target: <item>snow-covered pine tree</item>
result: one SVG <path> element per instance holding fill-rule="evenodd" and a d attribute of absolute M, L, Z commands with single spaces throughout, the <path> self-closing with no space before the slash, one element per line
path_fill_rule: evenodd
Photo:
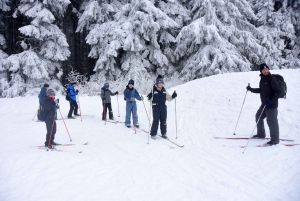
<path fill-rule="evenodd" d="M 185 0 L 165 0 L 163 1 L 155 1 L 155 6 L 165 13 L 179 25 L 180 26 L 175 29 L 168 29 L 168 31 L 163 30 L 165 29 L 159 31 L 159 45 L 160 45 L 163 52 L 167 57 L 172 64 L 176 64 L 176 57 L 174 53 L 176 46 L 177 41 L 175 37 L 177 36 L 181 28 L 189 23 L 191 14 L 189 10 L 184 6 Z"/>
<path fill-rule="evenodd" d="M 7 72 L 5 68 L 4 69 L 4 64 L 5 60 L 8 56 L 5 52 L 4 50 L 6 46 L 6 41 L 4 37 L 0 31 L 0 97 L 1 95 L 1 94 L 5 89 L 9 87 L 8 82 Z M 0 3 L 0 30 L 4 28 L 2 19 L 2 15 L 1 11 L 5 12 L 10 10 L 10 8 L 8 4 L 9 0 L 2 0 Z"/>
<path fill-rule="evenodd" d="M 290 68 L 300 68 L 300 1 L 298 0 L 287 0 L 289 1 L 284 1 L 284 7 L 286 8 L 287 12 L 287 16 L 291 17 L 290 18 L 291 23 L 294 25 L 295 34 L 295 38 L 290 41 L 286 41 L 289 43 L 291 50 L 290 54 L 288 55 L 286 59 L 289 60 L 290 60 Z"/>
<path fill-rule="evenodd" d="M 280 68 L 289 68 L 291 61 L 295 60 L 291 52 L 291 41 L 295 41 L 295 32 L 293 24 L 291 22 L 291 15 L 288 14 L 286 7 L 286 3 L 282 4 L 281 1 L 271 0 L 266 1 L 260 0 L 251 1 L 254 12 L 258 18 L 255 24 L 258 28 L 266 37 L 267 42 L 275 44 L 275 47 L 271 48 L 267 48 L 271 55 L 273 59 L 273 64 L 275 64 Z M 269 65 L 273 65 L 271 61 Z"/>
<path fill-rule="evenodd" d="M 186 81 L 201 77 L 208 76 L 220 73 L 246 71 L 250 70 L 251 64 L 257 64 L 261 62 L 268 62 L 272 60 L 267 50 L 264 46 L 274 46 L 273 44 L 269 44 L 264 35 L 256 29 L 254 25 L 250 24 L 249 20 L 257 20 L 249 4 L 244 0 L 193 0 L 186 3 L 193 13 L 193 21 L 188 25 L 183 27 L 177 38 L 178 42 L 176 52 L 177 59 L 183 61 L 181 74 L 182 79 Z"/>
<path fill-rule="evenodd" d="M 122 85 L 122 89 L 129 79 L 134 79 L 139 86 L 146 86 L 152 83 L 153 77 L 150 76 L 153 71 L 159 74 L 163 74 L 173 73 L 174 69 L 166 56 L 161 49 L 159 38 L 161 42 L 168 41 L 174 41 L 174 37 L 169 30 L 180 27 L 177 23 L 153 4 L 151 0 L 136 0 L 123 4 L 126 1 L 120 1 L 122 6 L 114 10 L 115 14 L 113 20 L 95 24 L 87 37 L 87 43 L 91 45 L 92 49 L 90 53 L 90 57 L 98 58 L 95 68 L 96 74 L 94 75 L 102 81 L 116 81 L 117 87 Z M 148 80 L 149 84 L 145 84 Z"/>
<path fill-rule="evenodd" d="M 55 20 L 55 16 L 62 17 L 69 3 L 69 0 L 46 0 L 42 1 L 36 0 L 21 0 L 20 4 L 18 8 L 19 12 L 32 20 L 29 25 L 23 26 L 18 30 L 25 36 L 21 44 L 24 51 L 18 54 L 9 56 L 6 63 L 6 67 L 11 73 L 10 87 L 1 94 L 5 97 L 12 97 L 22 95 L 26 93 L 31 94 L 37 93 L 40 87 L 45 81 L 48 82 L 51 80 L 53 88 L 59 89 L 59 81 L 55 78 L 60 68 L 60 62 L 66 60 L 70 54 L 65 36 L 57 25 L 53 24 Z"/>
<path fill-rule="evenodd" d="M 109 1 L 101 0 L 85 0 L 82 5 L 80 10 L 82 13 L 80 16 L 76 32 L 81 32 L 85 29 L 89 31 L 87 38 L 87 43 L 91 46 L 91 50 L 88 56 L 92 58 L 98 59 L 96 65 L 94 69 L 97 73 L 91 77 L 98 89 L 94 89 L 99 91 L 102 86 L 104 82 L 111 80 L 116 80 L 116 78 L 120 76 L 120 68 L 116 68 L 116 64 L 115 57 L 118 55 L 114 52 L 109 52 L 108 45 L 118 45 L 113 42 L 111 37 L 113 28 L 118 25 L 113 20 L 113 15 L 121 8 L 123 4 L 127 3 L 127 0 L 113 0 Z"/>

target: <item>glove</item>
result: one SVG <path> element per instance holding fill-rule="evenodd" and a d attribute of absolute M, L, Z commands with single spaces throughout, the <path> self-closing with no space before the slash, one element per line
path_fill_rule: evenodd
<path fill-rule="evenodd" d="M 149 93 L 147 96 L 149 101 L 152 97 L 152 93 Z"/>
<path fill-rule="evenodd" d="M 119 94 L 117 90 L 116 92 L 114 93 L 118 95 Z"/>
<path fill-rule="evenodd" d="M 60 108 L 58 104 L 56 105 L 56 109 L 59 109 Z"/>
<path fill-rule="evenodd" d="M 76 93 L 79 93 L 78 89 L 77 91 L 76 89 Z"/>
<path fill-rule="evenodd" d="M 131 102 L 135 101 L 135 99 L 136 98 L 132 97 L 130 99 Z"/>
<path fill-rule="evenodd" d="M 142 95 L 140 100 L 143 101 L 144 99 Z"/>
<path fill-rule="evenodd" d="M 268 106 L 272 104 L 272 101 L 269 99 L 268 99 L 263 103 L 267 106 Z"/>
<path fill-rule="evenodd" d="M 177 97 L 177 94 L 174 90 L 174 94 L 173 92 L 172 97 L 173 99 Z"/>
<path fill-rule="evenodd" d="M 252 88 L 249 86 L 246 87 L 247 91 L 252 91 Z"/>

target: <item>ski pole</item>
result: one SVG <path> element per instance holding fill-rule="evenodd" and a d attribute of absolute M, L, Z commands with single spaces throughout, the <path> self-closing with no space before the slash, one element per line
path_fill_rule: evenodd
<path fill-rule="evenodd" d="M 254 131 L 257 126 L 258 122 L 259 122 L 262 115 L 265 109 L 266 105 L 263 107 L 263 109 L 259 117 L 257 122 L 256 123 L 256 124 L 252 132 L 250 137 L 249 137 L 246 145 L 243 151 L 243 155 L 246 149 L 250 139 L 252 138 L 253 134 Z"/>
<path fill-rule="evenodd" d="M 152 128 L 151 122 L 150 124 L 151 120 L 150 121 L 152 109 L 151 106 L 152 108 L 152 102 L 150 99 L 150 104 L 149 111 L 150 109 L 149 114 L 149 124 L 150 122 L 149 128 L 148 142 L 149 145 L 149 143 L 151 131 L 151 126 Z"/>
<path fill-rule="evenodd" d="M 72 141 L 71 137 L 66 125 L 63 117 L 61 113 L 60 108 L 59 110 L 60 114 L 64 123 L 66 129 L 70 139 L 70 141 Z"/>
<path fill-rule="evenodd" d="M 35 114 L 32 120 L 33 122 L 34 120 L 34 119 L 38 112 L 40 108 L 40 105 L 39 108 L 38 108 L 36 113 Z"/>
<path fill-rule="evenodd" d="M 117 93 L 117 97 L 118 109 L 118 117 L 120 117 L 119 106 L 118 95 Z"/>
<path fill-rule="evenodd" d="M 106 103 L 104 103 L 103 106 L 104 112 L 105 124 L 106 126 L 106 112 L 107 108 L 106 107 Z"/>
<path fill-rule="evenodd" d="M 176 107 L 177 109 L 176 102 L 176 97 L 175 99 L 175 119 L 176 133 L 176 140 L 177 138 L 177 112 Z M 177 90 L 173 91 L 176 92 L 176 91 Z"/>
<path fill-rule="evenodd" d="M 236 135 L 236 132 L 235 134 L 236 130 L 240 117 L 244 104 L 247 94 L 248 90 L 246 90 L 246 92 L 243 102 L 240 112 L 238 118 L 235 128 L 233 135 Z M 248 83 L 248 86 L 250 86 L 250 83 Z"/>
<path fill-rule="evenodd" d="M 81 122 L 82 120 L 82 116 L 80 104 L 79 95 L 77 95 L 78 99 L 78 103 L 80 114 Z"/>
<path fill-rule="evenodd" d="M 148 115 L 148 113 L 146 109 L 146 107 L 144 101 L 145 100 L 142 100 L 146 113 L 149 123 L 150 128 L 151 126 L 150 119 Z"/>
<path fill-rule="evenodd" d="M 51 129 L 50 136 L 47 148 L 47 152 L 49 149 L 50 144 L 52 137 L 53 130 L 55 119 L 55 114 L 54 116 Z"/>

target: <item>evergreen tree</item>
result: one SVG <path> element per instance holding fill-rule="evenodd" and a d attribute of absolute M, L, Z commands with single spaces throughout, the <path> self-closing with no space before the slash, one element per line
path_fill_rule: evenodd
<path fill-rule="evenodd" d="M 87 37 L 87 42 L 92 47 L 89 56 L 94 58 L 98 58 L 95 68 L 96 73 L 92 79 L 96 79 L 100 82 L 109 81 L 116 81 L 117 85 L 122 86 L 130 79 L 135 79 L 137 84 L 144 85 L 147 80 L 152 83 L 153 77 L 151 77 L 152 72 L 156 72 L 160 74 L 167 74 L 174 71 L 173 67 L 166 56 L 161 49 L 160 42 L 175 42 L 174 38 L 169 31 L 180 26 L 167 15 L 159 9 L 149 0 L 137 0 L 135 1 L 112 1 L 110 5 L 105 4 L 101 1 L 94 1 L 89 3 L 84 12 L 80 20 L 84 25 L 79 24 L 79 32 L 84 27 L 91 30 Z M 102 9 L 100 16 L 99 11 L 99 5 Z"/>
<path fill-rule="evenodd" d="M 4 24 L 4 23 L 2 20 L 3 13 L 1 12 L 9 11 L 10 9 L 9 5 L 8 4 L 9 1 L 7 0 L 2 0 L 0 3 L 0 95 L 5 89 L 9 87 L 8 82 L 7 72 L 5 68 L 4 67 L 5 60 L 8 56 L 6 52 L 4 51 L 6 47 L 6 41 L 4 37 L 1 33 L 2 32 L 1 30 L 4 29 L 5 29 Z"/>
<path fill-rule="evenodd" d="M 45 1 L 33 0 L 22 0 L 18 8 L 19 12 L 32 20 L 29 25 L 23 26 L 18 30 L 25 36 L 23 40 L 20 44 L 24 50 L 24 51 L 18 54 L 9 56 L 7 59 L 6 68 L 12 73 L 11 76 L 10 87 L 1 94 L 5 97 L 12 97 L 25 94 L 25 93 L 32 94 L 37 92 L 39 87 L 46 81 L 54 80 L 52 86 L 58 89 L 60 85 L 57 80 L 57 74 L 60 68 L 60 62 L 66 60 L 70 54 L 65 36 L 57 26 L 58 25 L 53 24 L 55 20 L 55 16 L 62 17 L 67 7 L 70 2 L 67 0 L 49 0 Z"/>
<path fill-rule="evenodd" d="M 249 20 L 257 20 L 249 4 L 244 0 L 221 0 L 217 1 L 211 0 L 194 0 L 187 3 L 193 14 L 193 21 L 182 29 L 177 37 L 178 45 L 177 44 L 176 55 L 178 60 L 183 60 L 181 75 L 184 80 L 188 80 L 220 73 L 246 71 L 250 70 L 251 65 L 271 60 L 270 54 L 264 46 L 275 46 L 267 41 L 262 33 L 256 29 L 253 25 L 249 23 Z"/>
<path fill-rule="evenodd" d="M 271 56 L 273 60 L 269 61 L 269 65 L 273 66 L 278 66 L 278 68 L 293 68 L 293 66 L 297 65 L 299 61 L 297 58 L 297 53 L 293 55 L 293 50 L 297 50 L 297 45 L 295 45 L 297 39 L 296 34 L 295 25 L 293 25 L 293 18 L 296 16 L 295 13 L 289 13 L 294 11 L 287 7 L 287 2 L 283 2 L 276 0 L 270 0 L 266 1 L 260 0 L 253 0 L 252 5 L 254 12 L 258 18 L 255 23 L 259 30 L 266 36 L 266 40 L 269 44 L 273 43 L 276 46 L 267 46 L 267 49 Z"/>

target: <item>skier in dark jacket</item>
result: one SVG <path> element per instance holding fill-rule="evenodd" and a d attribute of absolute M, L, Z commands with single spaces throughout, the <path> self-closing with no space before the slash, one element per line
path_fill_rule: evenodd
<path fill-rule="evenodd" d="M 47 95 L 46 94 L 48 87 L 49 89 L 49 84 L 45 83 L 43 87 L 42 87 L 40 92 L 38 96 L 40 105 L 42 105 L 42 103 L 43 103 L 45 98 L 46 98 Z"/>
<path fill-rule="evenodd" d="M 148 100 L 152 100 L 153 120 L 152 126 L 150 132 L 151 138 L 156 139 L 157 132 L 159 123 L 160 121 L 160 125 L 161 133 L 163 138 L 167 138 L 167 110 L 166 101 L 172 101 L 172 99 L 176 98 L 178 93 L 174 92 L 171 97 L 168 92 L 165 90 L 164 85 L 163 77 L 162 76 L 158 76 L 156 80 L 156 84 L 153 87 L 153 91 L 147 95 L 148 99 Z"/>
<path fill-rule="evenodd" d="M 54 100 L 55 100 L 55 93 L 53 89 L 48 89 L 47 92 L 47 96 L 44 100 L 43 105 L 46 118 L 45 120 L 47 132 L 46 136 L 45 147 L 47 147 L 51 148 L 52 145 L 56 145 L 58 144 L 54 142 L 54 140 L 56 132 L 56 122 L 55 122 L 57 114 L 56 110 L 60 108 L 59 107 Z"/>
<path fill-rule="evenodd" d="M 127 85 L 125 90 L 124 91 L 124 98 L 126 101 L 126 113 L 125 122 L 125 126 L 129 128 L 131 127 L 131 120 L 130 122 L 131 115 L 132 113 L 132 117 L 134 126 L 138 128 L 139 126 L 138 120 L 137 109 L 136 99 L 140 101 L 143 100 L 143 97 L 139 95 L 138 91 L 134 88 L 134 80 L 129 80 L 128 85 Z"/>
<path fill-rule="evenodd" d="M 109 119 L 112 120 L 114 119 L 113 114 L 112 108 L 111 105 L 111 96 L 117 95 L 118 93 L 118 91 L 117 91 L 114 93 L 112 93 L 109 89 L 109 83 L 105 83 L 101 90 L 101 95 L 102 103 L 103 107 L 102 120 L 106 120 L 107 108 L 109 111 Z"/>
<path fill-rule="evenodd" d="M 254 135 L 253 138 L 265 138 L 266 136 L 263 119 L 267 117 L 267 122 L 270 130 L 270 134 L 271 140 L 265 144 L 270 146 L 275 145 L 279 143 L 279 128 L 277 116 L 278 114 L 278 100 L 280 93 L 280 88 L 279 83 L 276 77 L 271 75 L 269 71 L 269 67 L 265 64 L 260 64 L 261 79 L 259 84 L 259 88 L 252 88 L 248 85 L 246 89 L 254 93 L 260 93 L 261 105 L 256 114 L 257 130 L 257 135 Z"/>
<path fill-rule="evenodd" d="M 72 115 L 74 110 L 74 115 L 77 116 L 81 116 L 78 113 L 78 105 L 76 99 L 76 95 L 78 95 L 78 90 L 75 91 L 74 87 L 76 87 L 77 83 L 75 82 L 73 82 L 68 85 L 67 90 L 68 95 L 70 104 L 70 109 L 68 114 L 68 118 L 70 119 L 74 119 L 74 117 Z"/>
<path fill-rule="evenodd" d="M 45 83 L 43 87 L 42 87 L 40 92 L 38 96 L 39 100 L 39 106 L 40 104 L 37 116 L 39 121 L 41 121 L 40 116 L 40 112 L 42 109 L 42 105 L 44 101 L 44 99 L 45 99 L 47 95 L 46 94 L 48 87 L 49 89 L 49 84 Z"/>

